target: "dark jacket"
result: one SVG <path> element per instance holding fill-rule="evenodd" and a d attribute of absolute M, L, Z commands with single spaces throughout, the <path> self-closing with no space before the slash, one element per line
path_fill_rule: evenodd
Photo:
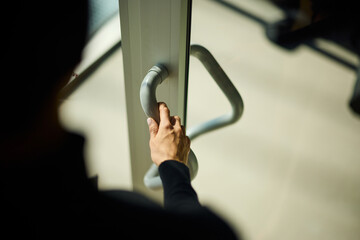
<path fill-rule="evenodd" d="M 196 193 L 190 184 L 189 169 L 183 164 L 173 160 L 162 163 L 159 167 L 159 171 L 164 187 L 164 208 L 142 195 L 133 192 L 116 190 L 112 191 L 99 191 L 91 181 L 87 178 L 83 155 L 83 138 L 73 134 L 68 134 L 67 139 L 58 149 L 21 164 L 11 164 L 1 168 L 1 218 L 2 222 L 1 239 L 168 239 L 236 239 L 235 235 L 227 223 L 210 210 L 199 203 Z"/>

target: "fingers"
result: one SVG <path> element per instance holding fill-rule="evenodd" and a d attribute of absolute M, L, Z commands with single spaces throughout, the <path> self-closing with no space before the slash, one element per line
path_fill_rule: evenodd
<path fill-rule="evenodd" d="M 181 130 L 184 136 L 186 135 L 186 131 L 184 126 L 182 125 L 181 124 L 181 120 L 179 116 L 173 116 L 171 117 L 170 118 L 171 123 L 173 127 L 173 128 L 179 131 Z"/>
<path fill-rule="evenodd" d="M 147 121 L 149 128 L 150 138 L 154 138 L 156 135 L 158 131 L 158 125 L 154 119 L 150 118 L 148 118 Z"/>
<path fill-rule="evenodd" d="M 166 126 L 171 125 L 170 120 L 170 111 L 165 103 L 161 102 L 162 103 L 159 103 L 160 120 L 160 125 Z"/>
<path fill-rule="evenodd" d="M 179 116 L 170 116 L 170 111 L 166 104 L 162 102 L 159 103 L 160 121 L 160 127 L 171 127 L 171 126 L 176 129 L 181 129 L 184 134 L 185 135 L 186 135 L 184 126 L 181 125 L 181 120 Z"/>
<path fill-rule="evenodd" d="M 179 116 L 174 116 L 173 119 L 174 119 L 173 124 L 174 128 L 179 129 L 180 128 L 181 130 L 181 120 Z"/>
<path fill-rule="evenodd" d="M 182 125 L 181 124 L 181 128 L 183 132 L 184 136 L 186 136 L 186 130 L 184 126 Z"/>

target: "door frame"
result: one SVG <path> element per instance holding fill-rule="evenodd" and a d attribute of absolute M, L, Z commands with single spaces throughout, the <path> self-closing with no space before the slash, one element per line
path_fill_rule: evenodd
<path fill-rule="evenodd" d="M 140 103 L 139 94 L 141 83 L 150 68 L 156 64 L 160 63 L 166 66 L 169 72 L 169 76 L 159 87 L 157 91 L 157 97 L 158 101 L 166 102 L 171 112 L 171 115 L 178 115 L 182 120 L 182 125 L 186 124 L 187 95 L 188 81 L 189 57 L 191 14 L 192 0 L 119 0 L 120 20 L 122 41 L 125 87 L 127 122 L 128 120 L 128 132 L 130 152 L 131 170 L 133 190 L 140 192 L 159 202 L 163 201 L 161 191 L 156 192 L 146 188 L 143 182 L 143 178 L 146 172 L 152 163 L 150 156 L 148 127 L 146 121 L 146 116 L 143 111 Z"/>

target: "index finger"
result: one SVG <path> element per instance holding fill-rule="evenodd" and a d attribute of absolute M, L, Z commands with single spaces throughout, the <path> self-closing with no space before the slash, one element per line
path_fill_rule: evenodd
<path fill-rule="evenodd" d="M 162 103 L 159 103 L 160 121 L 160 125 L 171 125 L 170 120 L 170 111 L 165 103 L 161 102 Z"/>

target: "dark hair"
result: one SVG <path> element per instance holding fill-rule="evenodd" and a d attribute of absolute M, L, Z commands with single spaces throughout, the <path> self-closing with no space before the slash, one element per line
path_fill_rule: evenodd
<path fill-rule="evenodd" d="M 87 0 L 63 0 L 59 1 L 37 0 L 19 0 L 2 2 L 2 33 L 3 39 L 1 55 L 3 67 L 0 105 L 2 113 L 1 134 L 14 134 L 31 126 L 34 117 L 40 112 L 59 84 L 60 79 L 77 65 L 81 59 L 81 54 L 86 42 L 88 11 L 88 5 Z"/>

